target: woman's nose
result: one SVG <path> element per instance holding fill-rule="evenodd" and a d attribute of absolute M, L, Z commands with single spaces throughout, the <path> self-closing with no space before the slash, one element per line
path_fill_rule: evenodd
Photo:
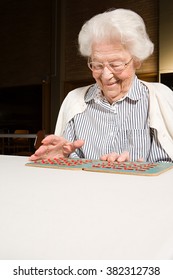
<path fill-rule="evenodd" d="M 111 70 L 105 65 L 102 72 L 102 77 L 109 79 L 113 77 L 113 74 Z"/>

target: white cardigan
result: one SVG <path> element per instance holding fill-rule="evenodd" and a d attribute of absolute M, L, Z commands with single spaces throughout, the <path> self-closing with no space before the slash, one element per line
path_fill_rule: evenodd
<path fill-rule="evenodd" d="M 164 85 L 160 83 L 152 83 L 141 81 L 142 83 L 146 85 L 149 91 L 149 127 L 156 129 L 158 133 L 158 137 L 159 141 L 164 149 L 173 161 L 173 93 L 171 89 Z M 61 106 L 58 117 L 55 129 L 55 135 L 62 136 L 67 123 L 73 118 L 76 114 L 81 113 L 86 109 L 87 105 L 84 100 L 85 93 L 91 85 L 75 89 L 68 93 Z"/>

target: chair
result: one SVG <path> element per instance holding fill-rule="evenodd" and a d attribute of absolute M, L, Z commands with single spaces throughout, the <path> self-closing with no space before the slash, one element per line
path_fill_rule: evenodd
<path fill-rule="evenodd" d="M 45 130 L 39 130 L 37 133 L 37 135 L 34 143 L 34 147 L 36 150 L 42 145 L 42 141 L 45 137 Z"/>
<path fill-rule="evenodd" d="M 20 138 L 20 134 L 29 134 L 29 130 L 18 130 L 18 129 L 14 131 L 14 134 L 18 134 L 19 136 L 19 137 L 17 137 L 13 138 L 13 142 L 14 152 L 15 155 L 29 155 L 31 154 L 30 147 L 30 143 L 29 138 L 25 137 L 21 137 Z"/>

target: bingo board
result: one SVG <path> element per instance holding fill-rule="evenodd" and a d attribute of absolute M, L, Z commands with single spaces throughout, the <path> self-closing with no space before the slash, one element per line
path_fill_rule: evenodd
<path fill-rule="evenodd" d="M 75 170 L 79 170 L 95 172 L 104 172 L 108 173 L 132 175 L 149 176 L 158 175 L 164 172 L 165 172 L 171 168 L 173 168 L 173 163 L 162 162 L 158 163 L 154 162 L 155 163 L 147 162 L 125 162 L 121 163 L 117 162 L 110 162 L 97 160 L 81 159 L 59 158 L 53 158 L 55 159 L 40 160 L 26 163 L 26 166 L 34 167 L 53 168 L 58 169 Z"/>
<path fill-rule="evenodd" d="M 92 160 L 83 159 L 79 159 L 61 158 L 53 158 L 55 159 L 39 160 L 27 163 L 26 164 L 27 166 L 42 167 L 50 168 L 63 169 L 77 170 L 81 170 L 85 168 L 83 167 L 90 167 L 92 162 Z"/>

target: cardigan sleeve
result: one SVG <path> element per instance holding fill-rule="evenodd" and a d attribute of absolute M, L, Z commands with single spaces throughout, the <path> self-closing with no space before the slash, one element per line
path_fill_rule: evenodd
<path fill-rule="evenodd" d="M 168 87 L 163 84 L 159 83 L 151 83 L 141 81 L 148 87 L 149 91 L 149 126 L 157 130 L 158 138 L 159 141 L 163 148 L 167 153 L 172 160 L 173 160 L 173 91 Z"/>
<path fill-rule="evenodd" d="M 66 125 L 76 114 L 83 112 L 86 108 L 87 106 L 84 100 L 85 95 L 87 91 L 91 86 L 90 84 L 89 86 L 81 87 L 73 90 L 69 92 L 67 96 L 65 98 L 60 108 L 55 128 L 55 130 L 54 134 L 58 136 L 62 136 L 64 132 Z"/>

